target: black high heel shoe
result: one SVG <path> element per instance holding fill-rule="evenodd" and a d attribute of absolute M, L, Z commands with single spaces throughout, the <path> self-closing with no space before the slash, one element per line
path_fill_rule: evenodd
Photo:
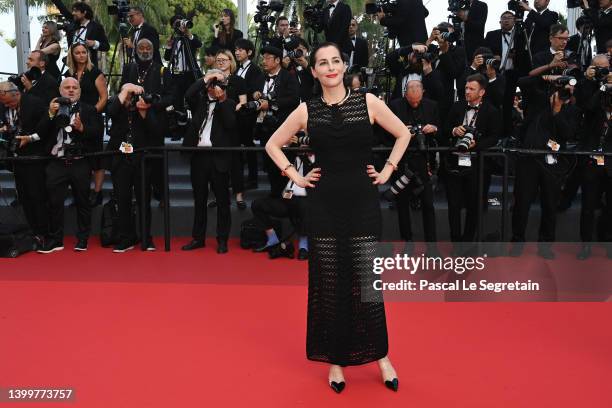
<path fill-rule="evenodd" d="M 396 378 L 391 379 L 393 380 L 385 380 L 384 384 L 385 384 L 386 387 L 396 392 L 398 391 L 399 383 L 398 379 Z"/>
<path fill-rule="evenodd" d="M 329 381 L 329 384 L 332 389 L 337 393 L 341 393 L 342 391 L 345 387 L 345 383 L 344 381 L 338 382 L 333 381 Z"/>

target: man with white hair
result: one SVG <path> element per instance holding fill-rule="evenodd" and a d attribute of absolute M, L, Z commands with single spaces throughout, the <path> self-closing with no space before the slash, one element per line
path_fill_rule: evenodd
<path fill-rule="evenodd" d="M 16 85 L 11 82 L 0 82 L 0 120 L 2 124 L 0 129 L 8 139 L 0 145 L 0 149 L 4 149 L 7 156 L 44 156 L 44 147 L 41 141 L 42 133 L 40 125 L 41 120 L 46 114 L 46 108 L 43 101 L 32 95 L 20 92 Z M 45 205 L 46 199 L 45 190 L 45 161 L 29 160 L 27 161 L 18 161 L 13 164 L 16 188 L 27 221 L 35 237 L 37 246 L 42 246 L 43 239 L 48 229 L 48 215 Z"/>
<path fill-rule="evenodd" d="M 74 251 L 86 251 L 91 224 L 91 209 L 89 205 L 91 163 L 83 155 L 91 151 L 92 142 L 101 137 L 103 130 L 102 124 L 96 119 L 96 111 L 93 106 L 80 102 L 81 89 L 79 83 L 76 79 L 70 77 L 63 80 L 60 85 L 61 98 L 54 98 L 49 105 L 48 114 L 43 122 L 45 146 L 47 150 L 54 159 L 49 162 L 46 169 L 46 182 L 50 215 L 49 232 L 39 253 L 49 253 L 64 249 L 64 202 L 68 193 L 68 186 L 71 186 L 75 199 L 77 214 L 77 241 Z"/>

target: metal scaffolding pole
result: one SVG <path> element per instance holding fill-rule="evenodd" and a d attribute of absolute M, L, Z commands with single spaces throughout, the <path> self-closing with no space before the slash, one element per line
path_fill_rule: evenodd
<path fill-rule="evenodd" d="M 238 29 L 244 33 L 244 38 L 248 38 L 247 5 L 247 0 L 237 0 L 238 14 Z"/>
<path fill-rule="evenodd" d="M 15 0 L 15 29 L 16 35 L 17 57 L 18 71 L 25 69 L 27 58 L 30 52 L 30 33 L 27 0 Z"/>

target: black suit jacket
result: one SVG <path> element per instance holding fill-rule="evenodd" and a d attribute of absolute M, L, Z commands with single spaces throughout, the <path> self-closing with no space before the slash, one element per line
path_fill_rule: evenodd
<path fill-rule="evenodd" d="M 416 42 L 424 43 L 428 37 L 425 20 L 429 13 L 422 0 L 399 0 L 397 3 L 396 11 L 393 15 L 385 16 L 380 21 L 381 25 L 389 27 L 390 30 L 396 34 L 400 46 L 406 46 L 411 45 Z"/>
<path fill-rule="evenodd" d="M 612 38 L 612 11 L 608 11 L 607 13 L 600 12 L 594 9 L 588 9 L 583 12 L 592 19 L 593 23 L 596 41 L 597 52 L 601 54 L 602 53 L 606 53 L 605 43 Z"/>
<path fill-rule="evenodd" d="M 238 146 L 238 142 L 236 130 L 236 115 L 235 111 L 236 103 L 233 99 L 227 99 L 223 102 L 215 104 L 211 133 L 211 142 L 213 147 L 225 147 Z M 200 128 L 208 112 L 208 96 L 205 90 L 203 77 L 197 81 L 186 91 L 185 98 L 192 110 L 193 117 L 183 141 L 183 146 L 190 147 L 194 147 L 198 145 Z M 210 157 L 218 171 L 223 172 L 227 172 L 231 169 L 232 152 L 213 152 Z"/>
<path fill-rule="evenodd" d="M 219 37 L 215 37 L 212 42 L 211 46 L 217 50 L 226 49 L 231 51 L 234 52 L 235 47 L 235 43 L 237 39 L 243 38 L 243 33 L 239 30 L 235 29 L 232 38 L 227 43 L 223 44 L 220 41 Z"/>
<path fill-rule="evenodd" d="M 349 58 L 352 51 L 354 52 L 353 59 L 353 66 L 366 67 L 368 66 L 369 58 L 369 53 L 368 44 L 367 40 L 361 37 L 356 36 L 355 40 L 355 44 L 353 47 L 353 42 L 351 38 L 349 38 L 349 43 L 350 47 Z"/>
<path fill-rule="evenodd" d="M 38 134 L 41 140 L 32 142 L 17 150 L 18 156 L 44 155 L 44 148 L 43 143 L 45 130 L 42 125 L 45 117 L 48 117 L 48 104 L 46 104 L 39 98 L 29 94 L 22 94 L 19 109 L 19 126 L 21 130 L 20 135 L 27 135 Z M 5 119 L 7 109 L 4 105 L 0 105 L 0 118 Z"/>
<path fill-rule="evenodd" d="M 275 85 L 274 89 L 277 95 L 277 100 L 278 110 L 276 115 L 279 126 L 299 104 L 299 85 L 295 76 L 290 74 L 287 70 L 281 68 L 275 81 Z M 264 73 L 259 79 L 256 86 L 257 91 L 263 92 L 267 77 Z"/>
<path fill-rule="evenodd" d="M 539 52 L 547 50 L 550 46 L 550 42 L 549 38 L 550 32 L 550 27 L 559 22 L 559 17 L 557 13 L 547 9 L 541 14 L 535 11 L 531 11 L 529 12 L 525 21 L 525 28 L 527 33 L 531 35 L 530 46 L 532 57 Z"/>
<path fill-rule="evenodd" d="M 145 39 L 145 38 L 152 42 L 153 46 L 154 54 L 153 60 L 161 64 L 162 62 L 160 52 L 160 44 L 159 35 L 156 29 L 152 26 L 145 22 L 144 22 L 140 29 L 138 40 Z M 131 60 L 133 62 L 138 58 L 136 54 L 136 44 L 132 44 L 134 48 L 130 50 Z M 134 29 L 130 35 L 130 37 L 133 43 L 136 32 Z"/>
<path fill-rule="evenodd" d="M 580 34 L 574 34 L 576 35 L 571 36 L 567 44 L 566 49 L 572 51 L 576 56 L 577 61 L 579 61 L 583 68 L 590 66 L 592 59 L 592 48 L 590 42 L 586 48 L 586 59 L 583 63 L 581 55 L 583 51 L 581 49 L 581 44 L 584 50 L 584 45 L 582 43 Z"/>
<path fill-rule="evenodd" d="M 195 66 L 196 71 L 194 80 L 202 76 L 200 68 L 198 64 L 198 49 L 202 47 L 202 43 L 197 35 L 193 34 L 193 38 L 191 40 L 187 39 L 186 43 L 187 43 L 193 57 L 193 62 Z M 164 59 L 172 63 L 174 47 L 176 47 L 178 40 L 175 40 L 175 45 L 171 48 L 166 48 L 164 54 Z M 185 55 L 185 67 L 186 71 L 191 71 L 191 66 L 187 55 Z"/>
<path fill-rule="evenodd" d="M 99 120 L 97 112 L 94 106 L 79 102 L 79 115 L 84 128 L 82 133 L 73 129 L 72 136 L 73 142 L 81 144 L 86 152 L 93 152 L 97 150 L 96 141 L 102 139 L 104 130 L 102 122 Z M 57 123 L 56 117 L 52 119 L 46 114 L 43 119 L 41 125 L 44 134 L 43 147 L 45 154 L 50 154 L 53 147 L 57 142 L 57 138 L 60 127 Z"/>
<path fill-rule="evenodd" d="M 340 46 L 341 50 L 348 55 L 350 52 L 351 46 L 349 43 L 349 37 L 348 30 L 352 17 L 351 7 L 339 0 L 331 16 L 329 14 L 329 8 L 325 6 L 323 18 L 325 35 L 326 41 L 333 42 Z"/>
<path fill-rule="evenodd" d="M 244 79 L 245 79 L 247 90 L 247 99 L 252 101 L 252 96 L 254 92 L 258 90 L 258 87 L 261 81 L 264 74 L 258 65 L 251 60 L 251 62 Z"/>
<path fill-rule="evenodd" d="M 464 37 L 464 48 L 465 48 L 468 61 L 471 61 L 474 53 L 476 49 L 484 44 L 484 33 L 488 12 L 488 7 L 486 3 L 478 0 L 474 0 L 470 6 L 468 16 L 465 22 Z"/>
<path fill-rule="evenodd" d="M 153 108 L 157 110 L 162 110 L 173 103 L 174 100 L 175 90 L 169 70 L 164 67 L 159 63 L 153 61 L 148 73 L 142 85 L 147 93 L 160 95 L 162 99 L 157 103 L 153 104 Z M 131 83 L 139 85 L 138 80 L 138 63 L 131 63 L 124 66 L 121 80 L 120 87 L 127 83 Z"/>
<path fill-rule="evenodd" d="M 502 58 L 504 57 L 503 52 L 503 43 L 507 40 L 512 47 L 509 53 L 513 55 L 512 59 L 513 65 L 513 69 L 523 74 L 527 74 L 530 67 L 529 57 L 526 51 L 526 47 L 524 35 L 518 35 L 515 29 L 513 39 L 511 34 L 506 40 L 502 38 L 502 29 L 492 31 L 488 32 L 485 38 L 485 46 L 492 50 L 493 54 Z"/>
<path fill-rule="evenodd" d="M 389 107 L 394 114 L 406 125 L 420 124 L 423 126 L 430 124 L 435 126 L 440 130 L 433 137 L 439 138 L 443 134 L 440 123 L 440 117 L 437 103 L 435 101 L 425 98 L 424 97 L 419 106 L 415 109 L 411 107 L 405 98 L 397 98 L 390 102 Z M 392 146 L 394 142 L 395 138 L 387 133 L 384 144 Z M 417 143 L 416 139 L 412 137 L 409 147 L 416 147 Z M 431 142 L 429 145 L 433 145 Z"/>
<path fill-rule="evenodd" d="M 121 104 L 118 95 L 111 97 L 107 106 L 107 114 L 112 120 L 112 125 L 109 131 L 110 139 L 106 148 L 107 151 L 114 151 L 118 150 L 122 142 L 127 141 L 127 137 L 130 129 L 129 122 L 129 116 L 132 116 L 132 144 L 135 149 L 147 147 L 159 146 L 163 146 L 164 142 L 164 131 L 160 116 L 162 113 L 154 109 L 149 109 L 144 119 L 137 111 L 130 111 Z"/>
<path fill-rule="evenodd" d="M 476 129 L 481 133 L 481 137 L 476 140 L 476 146 L 470 151 L 479 151 L 488 149 L 496 145 L 501 136 L 502 126 L 502 119 L 501 112 L 495 107 L 487 101 L 483 101 L 480 107 L 475 123 Z M 467 101 L 458 101 L 452 107 L 448 117 L 446 133 L 448 142 L 450 146 L 454 146 L 458 138 L 452 135 L 452 128 L 463 125 L 464 119 L 468 106 Z"/>
<path fill-rule="evenodd" d="M 89 52 L 92 63 L 98 68 L 98 62 L 97 51 L 104 52 L 109 51 L 110 47 L 108 39 L 106 35 L 103 27 L 97 22 L 92 20 L 87 25 L 85 37 L 86 40 L 93 40 L 99 42 L 99 48 L 96 50 L 90 48 Z M 75 37 L 79 30 L 77 29 L 76 31 L 67 33 L 67 39 L 69 47 L 76 39 Z"/>
<path fill-rule="evenodd" d="M 59 85 L 58 80 L 46 71 L 45 71 L 41 77 L 26 94 L 30 94 L 39 98 L 48 105 L 53 98 L 60 96 L 59 91 Z"/>

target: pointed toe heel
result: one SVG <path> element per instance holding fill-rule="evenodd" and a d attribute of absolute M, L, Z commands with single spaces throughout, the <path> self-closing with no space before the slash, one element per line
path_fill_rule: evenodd
<path fill-rule="evenodd" d="M 330 381 L 329 384 L 332 389 L 337 393 L 341 393 L 345 387 L 345 382 L 343 381 L 340 382 Z"/>
<path fill-rule="evenodd" d="M 385 384 L 386 387 L 395 392 L 398 392 L 399 382 L 397 378 L 392 379 L 394 380 L 386 380 L 384 384 Z"/>

